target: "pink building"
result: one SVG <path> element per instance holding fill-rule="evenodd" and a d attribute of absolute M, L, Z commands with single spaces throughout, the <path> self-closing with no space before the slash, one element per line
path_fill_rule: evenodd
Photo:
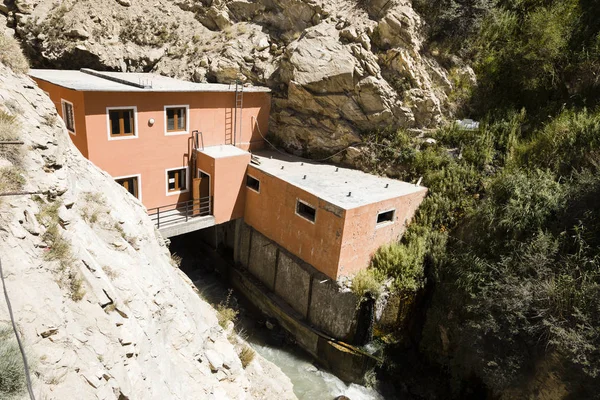
<path fill-rule="evenodd" d="M 267 133 L 270 108 L 270 89 L 262 87 L 188 82 L 152 74 L 104 72 L 84 69 L 78 71 L 54 70 L 31 70 L 30 75 L 49 96 L 64 120 L 73 142 L 85 157 L 114 177 L 122 186 L 145 205 L 164 236 L 173 236 L 240 219 L 287 251 L 333 279 L 352 274 L 367 267 L 372 254 L 383 244 L 398 240 L 426 193 L 426 188 L 353 170 L 313 162 L 273 152 L 259 152 L 264 146 L 263 134 Z"/>

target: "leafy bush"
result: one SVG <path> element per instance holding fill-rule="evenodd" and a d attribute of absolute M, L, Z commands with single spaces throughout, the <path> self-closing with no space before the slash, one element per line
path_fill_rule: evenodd
<path fill-rule="evenodd" d="M 351 290 L 360 298 L 369 293 L 376 298 L 381 294 L 382 286 L 385 276 L 381 271 L 373 268 L 369 268 L 358 272 L 352 279 Z"/>
<path fill-rule="evenodd" d="M 0 34 L 0 62 L 10 68 L 16 73 L 27 73 L 29 69 L 29 64 L 22 51 L 17 41 L 14 37 Z"/>
<path fill-rule="evenodd" d="M 14 337 L 14 333 L 12 327 L 4 325 L 0 327 L 0 397 L 4 399 L 9 399 L 16 398 L 25 391 L 25 376 L 22 358 L 18 345 Z"/>
<path fill-rule="evenodd" d="M 373 256 L 371 262 L 371 267 L 377 271 L 376 275 L 393 277 L 395 286 L 399 291 L 416 291 L 422 288 L 424 284 L 423 273 L 423 264 L 426 250 L 424 237 L 419 236 L 409 236 L 409 239 L 402 243 L 393 243 L 380 247 Z"/>

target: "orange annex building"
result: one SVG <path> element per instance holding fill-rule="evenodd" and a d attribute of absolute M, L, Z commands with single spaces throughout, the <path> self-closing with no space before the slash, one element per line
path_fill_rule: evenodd
<path fill-rule="evenodd" d="M 34 70 L 29 74 L 52 100 L 65 123 L 73 142 L 85 157 L 107 172 L 129 192 L 143 203 L 163 234 L 169 237 L 241 219 L 251 227 L 332 279 L 353 275 L 368 266 L 372 254 L 382 245 L 399 239 L 426 193 L 426 188 L 349 169 L 314 162 L 278 152 L 264 150 L 271 102 L 270 89 L 263 87 L 189 82 L 147 73 L 101 72 L 89 69 L 73 70 Z"/>

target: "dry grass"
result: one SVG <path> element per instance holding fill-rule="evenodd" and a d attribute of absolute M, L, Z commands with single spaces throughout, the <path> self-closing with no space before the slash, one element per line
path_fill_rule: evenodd
<path fill-rule="evenodd" d="M 178 268 L 181 266 L 182 258 L 183 257 L 181 257 L 175 253 L 174 252 L 171 256 L 171 257 L 170 261 L 173 266 L 173 267 Z"/>
<path fill-rule="evenodd" d="M 13 329 L 8 325 L 0 325 L 0 398 L 5 399 L 17 398 L 25 391 L 25 376 L 23 366 L 22 357 L 16 341 L 14 335 Z"/>
<path fill-rule="evenodd" d="M 236 319 L 237 319 L 238 311 L 230 307 L 229 308 L 230 299 L 232 294 L 232 290 L 230 289 L 227 296 L 226 300 L 217 305 L 216 309 L 217 311 L 217 317 L 219 325 L 225 329 L 230 321 L 235 323 Z"/>
<path fill-rule="evenodd" d="M 0 145 L 0 159 L 4 159 L 9 161 L 11 165 L 0 168 L 0 193 L 4 193 L 18 191 L 22 188 L 25 183 L 25 179 L 23 175 L 21 167 L 23 158 L 22 155 L 22 147 L 19 145 Z M 18 140 L 21 127 L 14 116 L 0 110 L 0 141 L 7 141 Z"/>
<path fill-rule="evenodd" d="M 111 267 L 106 265 L 105 265 L 103 266 L 102 267 L 103 272 L 104 271 L 108 278 L 112 280 L 116 279 L 119 275 L 120 274 Z"/>
<path fill-rule="evenodd" d="M 0 62 L 10 68 L 16 73 L 27 73 L 29 69 L 29 64 L 23 53 L 19 44 L 15 38 L 0 33 Z"/>
<path fill-rule="evenodd" d="M 244 345 L 241 350 L 239 354 L 240 361 L 241 361 L 243 368 L 245 368 L 252 362 L 255 357 L 256 353 L 255 352 L 250 346 L 246 345 Z"/>
<path fill-rule="evenodd" d="M 60 287 L 68 290 L 69 297 L 74 301 L 78 301 L 82 300 L 86 293 L 84 287 L 83 280 L 76 266 L 70 243 L 63 236 L 59 222 L 58 211 L 62 202 L 57 201 L 43 205 L 40 212 L 36 216 L 39 222 L 47 228 L 42 237 L 48 247 L 43 259 L 50 261 L 58 261 L 58 267 L 57 271 L 58 277 L 57 281 Z M 42 199 L 36 198 L 40 201 Z"/>
<path fill-rule="evenodd" d="M 0 168 L 0 193 L 3 193 L 19 191 L 25 183 L 25 179 L 22 173 L 20 168 L 12 166 Z"/>

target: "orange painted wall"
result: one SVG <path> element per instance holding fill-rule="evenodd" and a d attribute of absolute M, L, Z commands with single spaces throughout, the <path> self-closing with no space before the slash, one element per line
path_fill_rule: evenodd
<path fill-rule="evenodd" d="M 210 175 L 210 190 L 214 200 L 213 207 L 213 214 L 217 225 L 235 219 L 240 218 L 244 216 L 245 201 L 245 180 L 247 167 L 250 162 L 251 155 L 248 153 L 241 155 L 228 157 L 214 158 L 202 153 L 198 152 L 197 167 L 206 173 Z"/>
<path fill-rule="evenodd" d="M 86 134 L 86 123 L 85 114 L 84 93 L 57 86 L 42 80 L 33 78 L 37 83 L 40 88 L 48 93 L 50 98 L 56 107 L 58 113 L 63 120 L 61 99 L 67 100 L 73 104 L 75 123 L 75 135 L 69 134 L 74 144 L 85 157 L 88 157 L 88 148 Z"/>
<path fill-rule="evenodd" d="M 426 187 L 418 192 L 373 204 L 347 210 L 342 239 L 342 246 L 340 254 L 338 276 L 346 275 L 353 275 L 368 266 L 372 256 L 379 247 L 385 244 L 396 241 L 401 237 L 414 214 L 427 192 Z M 377 217 L 379 213 L 391 210 L 395 208 L 395 219 L 393 223 L 384 223 L 377 227 Z"/>
<path fill-rule="evenodd" d="M 225 143 L 226 130 L 231 129 L 232 115 L 235 98 L 233 93 L 153 93 L 130 92 L 123 93 L 105 92 L 86 92 L 85 96 L 89 157 L 92 162 L 113 176 L 124 176 L 141 174 L 142 200 L 145 206 L 149 208 L 185 201 L 192 197 L 190 192 L 173 195 L 166 195 L 166 169 L 189 166 L 192 148 L 191 131 L 196 130 L 203 132 L 204 146 L 211 146 Z M 242 129 L 242 143 L 240 147 L 249 147 L 251 143 L 259 146 L 263 141 L 250 117 L 257 117 L 263 133 L 267 129 L 270 104 L 270 95 L 266 93 L 245 93 Z M 133 139 L 109 140 L 106 107 L 128 107 L 137 106 L 137 117 L 138 137 Z M 189 134 L 165 136 L 165 120 L 164 105 L 189 105 Z M 191 177 L 194 170 L 189 168 L 188 188 L 191 184 Z M 156 121 L 151 127 L 148 121 L 152 118 Z"/>
<path fill-rule="evenodd" d="M 247 173 L 260 180 L 260 194 L 246 187 L 245 222 L 295 255 L 309 263 L 319 270 L 332 278 L 336 278 L 344 223 L 344 211 L 280 179 L 267 174 L 249 165 Z M 316 219 L 314 224 L 296 214 L 296 199 L 300 199 L 317 208 Z"/>

